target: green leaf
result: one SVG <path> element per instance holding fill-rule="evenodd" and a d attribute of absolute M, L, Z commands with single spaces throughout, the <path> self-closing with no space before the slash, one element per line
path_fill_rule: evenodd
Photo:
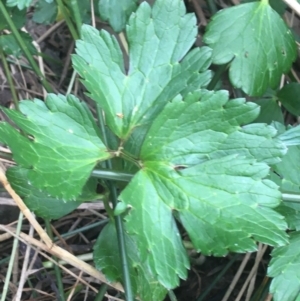
<path fill-rule="evenodd" d="M 284 192 L 292 192 L 299 193 L 300 185 L 300 146 L 290 146 L 287 153 L 283 158 L 281 162 L 277 163 L 273 168 L 276 172 L 282 179 L 281 190 Z"/>
<path fill-rule="evenodd" d="M 268 98 L 264 99 L 261 99 L 255 100 L 255 103 L 259 105 L 261 109 L 260 112 L 259 116 L 254 120 L 254 123 L 264 123 L 271 124 L 274 120 L 283 124 L 284 122 L 283 114 L 281 108 L 278 104 L 276 100 L 273 98 Z"/>
<path fill-rule="evenodd" d="M 283 245 L 287 242 L 286 224 L 282 216 L 272 209 L 280 204 L 281 196 L 277 186 L 266 178 L 270 169 L 265 163 L 277 163 L 286 151 L 285 146 L 275 137 L 276 133 L 274 128 L 265 124 L 243 125 L 257 117 L 259 111 L 258 106 L 243 99 L 228 100 L 228 95 L 224 91 L 214 92 L 201 91 L 187 96 L 184 101 L 174 100 L 165 107 L 150 127 L 140 153 L 140 161 L 141 169 L 121 194 L 119 199 L 132 209 L 125 217 L 126 230 L 134 239 L 140 251 L 141 259 L 147 262 L 153 274 L 157 274 L 158 281 L 169 289 L 178 285 L 177 275 L 182 278 L 186 278 L 186 269 L 189 265 L 173 215 L 181 222 L 188 233 L 195 248 L 205 254 L 223 256 L 230 251 L 243 252 L 256 250 L 256 240 L 272 245 Z"/>
<path fill-rule="evenodd" d="M 7 35 L 1 35 L 0 38 L 0 48 L 2 48 L 3 52 L 8 55 L 12 55 L 16 57 L 19 57 L 22 53 L 22 51 L 13 34 L 9 34 Z M 35 48 L 32 43 L 32 39 L 30 35 L 22 31 L 18 32 L 22 38 L 24 43 L 31 53 L 32 54 L 36 56 L 37 52 Z"/>
<path fill-rule="evenodd" d="M 270 292 L 274 295 L 273 296 L 274 301 L 297 301 L 300 297 L 300 280 L 299 282 L 300 276 L 300 233 L 298 232 L 291 233 L 290 242 L 287 246 L 279 247 L 273 250 L 272 255 L 272 259 L 269 266 L 268 271 L 268 275 L 273 278 L 270 288 Z"/>
<path fill-rule="evenodd" d="M 269 3 L 272 8 L 280 15 L 282 16 L 284 13 L 287 7 L 286 3 L 280 0 L 270 0 Z"/>
<path fill-rule="evenodd" d="M 82 192 L 80 196 L 74 201 L 64 202 L 63 200 L 51 197 L 51 196 L 34 187 L 27 181 L 28 175 L 29 170 L 24 168 L 16 167 L 10 167 L 7 172 L 7 177 L 12 187 L 23 199 L 28 208 L 36 214 L 36 215 L 45 219 L 57 219 L 68 214 L 78 207 L 81 203 L 98 199 L 102 197 L 102 196 L 96 193 L 97 179 L 93 178 L 90 178 L 84 187 Z"/>
<path fill-rule="evenodd" d="M 286 85 L 277 93 L 277 95 L 279 100 L 288 111 L 292 114 L 298 116 L 300 115 L 300 102 L 299 98 L 300 92 L 300 84 L 298 83 L 291 83 Z"/>
<path fill-rule="evenodd" d="M 262 95 L 268 87 L 277 88 L 282 73 L 288 72 L 297 54 L 295 41 L 290 31 L 278 14 L 269 6 L 267 0 L 239 5 L 222 10 L 213 16 L 212 20 L 208 25 L 204 40 L 213 50 L 213 63 L 221 65 L 232 61 L 229 72 L 231 83 L 238 88 L 242 88 L 245 93 L 249 95 Z"/>
<path fill-rule="evenodd" d="M 99 0 L 98 6 L 99 8 L 100 16 L 104 21 L 108 21 L 111 26 L 114 30 L 114 31 L 119 32 L 123 30 L 124 29 L 129 17 L 131 13 L 135 11 L 137 7 L 137 0 Z"/>
<path fill-rule="evenodd" d="M 300 195 L 300 146 L 290 146 L 286 155 L 283 157 L 282 161 L 272 167 L 277 176 L 277 182 L 281 187 L 281 191 L 285 193 L 294 194 Z M 284 216 L 290 230 L 300 230 L 300 204 L 296 202 L 284 201 L 275 210 Z"/>
<path fill-rule="evenodd" d="M 300 127 L 299 125 L 294 127 L 289 127 L 288 129 L 283 131 L 278 137 L 285 145 L 290 146 L 295 146 L 300 145 Z"/>
<path fill-rule="evenodd" d="M 299 231 L 300 229 L 300 204 L 298 203 L 296 203 L 284 201 L 276 209 L 276 211 L 280 213 L 283 217 L 284 216 L 286 221 L 288 225 L 288 229 L 291 230 L 295 230 Z M 298 190 L 298 195 L 300 195 L 300 190 Z"/>
<path fill-rule="evenodd" d="M 30 5 L 33 1 L 34 0 L 6 0 L 6 4 L 8 7 L 12 7 L 17 6 L 19 10 L 23 10 L 25 8 L 29 7 Z"/>
<path fill-rule="evenodd" d="M 186 54 L 195 41 L 197 33 L 196 19 L 194 15 L 186 13 L 183 1 L 179 0 L 157 0 L 151 9 L 147 2 L 143 2 L 135 13 L 130 17 L 126 33 L 129 45 L 129 58 L 130 64 L 128 74 L 125 73 L 122 53 L 116 39 L 104 31 L 99 32 L 95 29 L 86 25 L 82 27 L 81 38 L 76 44 L 77 55 L 73 56 L 73 64 L 75 69 L 84 79 L 84 84 L 90 93 L 90 97 L 96 101 L 105 111 L 107 125 L 119 138 L 127 139 L 134 129 L 143 125 L 149 125 L 168 102 L 181 92 L 188 93 L 187 87 L 191 84 L 191 90 L 195 87 L 199 88 L 207 84 L 210 79 L 210 72 L 206 70 L 210 64 L 211 50 L 207 47 L 193 49 L 187 56 Z"/>
<path fill-rule="evenodd" d="M 287 6 L 283 1 L 279 0 L 269 0 L 269 3 L 272 8 L 280 15 L 283 15 L 287 7 Z M 243 4 L 244 3 L 254 2 L 254 1 L 258 2 L 261 0 L 243 0 L 239 3 Z"/>
<path fill-rule="evenodd" d="M 57 17 L 58 11 L 56 3 L 51 2 L 44 0 L 39 0 L 36 5 L 35 11 L 33 15 L 33 21 L 37 23 L 44 24 L 50 24 L 55 21 L 56 17 Z"/>
<path fill-rule="evenodd" d="M 159 301 L 163 300 L 167 292 L 167 290 L 159 284 L 149 269 L 146 263 L 142 262 L 139 255 L 139 251 L 133 239 L 129 235 L 125 234 L 125 241 L 129 264 L 129 270 L 134 291 L 137 296 L 139 296 L 140 300 L 147 301 L 153 301 L 151 300 Z M 113 223 L 109 223 L 105 227 L 101 232 L 94 246 L 94 260 L 96 268 L 103 271 L 109 281 L 122 281 L 122 263 L 119 254 L 119 248 L 115 227 Z"/>
<path fill-rule="evenodd" d="M 245 102 L 245 99 L 236 99 L 228 101 L 228 91 L 211 92 L 202 90 L 189 95 L 183 101 L 178 99 L 168 104 L 152 125 L 148 132 L 141 151 L 141 157 L 146 161 L 161 161 L 170 162 L 175 166 L 183 165 L 185 166 L 194 165 L 210 159 L 219 158 L 228 155 L 237 154 L 268 163 L 269 164 L 274 164 L 280 161 L 280 157 L 287 151 L 279 139 L 272 139 L 276 135 L 276 131 L 273 127 L 263 124 L 255 124 L 245 125 L 255 119 L 259 113 L 259 106 L 251 102 Z"/>
<path fill-rule="evenodd" d="M 21 130 L 22 134 L 15 129 L 8 123 L 0 123 L 0 140 L 4 143 L 8 145 L 12 152 L 15 162 L 22 167 L 28 169 L 28 180 L 33 186 L 46 192 L 52 196 L 66 200 L 71 200 L 76 198 L 81 192 L 84 185 L 87 181 L 94 167 L 98 161 L 104 160 L 110 157 L 109 153 L 99 137 L 100 134 L 92 115 L 86 104 L 79 101 L 75 96 L 69 95 L 67 97 L 60 95 L 49 94 L 45 103 L 37 99 L 33 101 L 24 101 L 20 102 L 20 109 L 22 113 L 12 110 L 1 108 L 5 113 Z"/>
<path fill-rule="evenodd" d="M 17 29 L 19 29 L 25 25 L 26 19 L 26 9 L 20 10 L 16 7 L 12 8 L 6 7 L 8 12 L 9 13 L 12 20 Z M 1 11 L 0 12 L 0 28 L 1 32 L 3 29 L 11 29 L 5 20 L 5 19 Z"/>
<path fill-rule="evenodd" d="M 119 202 L 114 209 L 114 215 L 117 216 L 122 214 L 126 212 L 127 209 L 128 211 L 128 209 L 124 203 L 120 202 Z"/>

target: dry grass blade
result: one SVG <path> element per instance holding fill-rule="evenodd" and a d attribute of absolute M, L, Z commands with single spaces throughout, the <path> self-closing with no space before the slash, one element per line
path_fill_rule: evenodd
<path fill-rule="evenodd" d="M 222 300 L 223 301 L 227 301 L 232 292 L 235 287 L 237 283 L 240 278 L 241 275 L 244 270 L 247 263 L 251 255 L 251 253 L 246 253 L 246 254 L 237 272 L 228 289 L 225 295 Z"/>
<path fill-rule="evenodd" d="M 24 284 L 25 284 L 27 276 L 28 276 L 27 271 L 29 260 L 30 250 L 30 246 L 28 246 L 26 250 L 26 252 L 24 258 L 22 269 L 19 282 L 18 289 L 15 297 L 14 300 L 21 300 L 22 293 Z M 32 226 L 31 225 L 29 232 L 30 237 L 32 237 L 34 232 L 34 230 Z"/>
<path fill-rule="evenodd" d="M 0 163 L 0 181 L 3 185 L 6 190 L 11 196 L 15 201 L 21 211 L 28 220 L 30 223 L 38 233 L 50 250 L 53 244 L 50 238 L 37 221 L 31 213 L 23 201 L 19 196 L 13 189 L 7 179 L 5 173 L 5 168 L 1 162 Z"/>
<path fill-rule="evenodd" d="M 235 300 L 236 301 L 240 301 L 243 294 L 252 278 L 256 272 L 260 262 L 268 246 L 266 245 L 264 245 L 264 246 L 260 251 L 259 255 L 256 258 L 255 263 L 252 268 L 252 269 L 249 274 L 239 294 Z"/>
<path fill-rule="evenodd" d="M 119 283 L 112 283 L 108 282 L 103 274 L 98 271 L 93 267 L 87 263 L 79 259 L 67 251 L 55 245 L 47 234 L 31 213 L 21 198 L 16 193 L 12 188 L 7 179 L 5 173 L 5 168 L 0 161 L 0 180 L 7 191 L 15 201 L 21 211 L 31 224 L 38 233 L 45 244 L 44 244 L 37 240 L 24 233 L 19 234 L 24 240 L 41 249 L 63 260 L 69 264 L 90 275 L 116 289 L 123 292 L 124 291 L 122 285 Z M 8 232 L 6 227 L 0 224 L 0 228 L 6 232 Z M 9 229 L 13 232 L 15 230 Z"/>
<path fill-rule="evenodd" d="M 298 14 L 299 17 L 300 15 L 300 4 L 295 0 L 283 0 L 286 4 Z"/>

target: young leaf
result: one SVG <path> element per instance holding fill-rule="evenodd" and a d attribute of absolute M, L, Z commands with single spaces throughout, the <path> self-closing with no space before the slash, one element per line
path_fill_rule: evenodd
<path fill-rule="evenodd" d="M 125 27 L 127 21 L 131 13 L 136 10 L 137 6 L 137 0 L 99 0 L 99 4 L 98 4 L 100 16 L 104 21 L 108 21 L 112 28 L 117 32 L 121 32 Z"/>
<path fill-rule="evenodd" d="M 45 103 L 37 99 L 33 101 L 24 101 L 20 102 L 20 109 L 22 113 L 4 108 L 1 108 L 5 113 L 20 129 L 22 133 L 13 128 L 10 124 L 5 122 L 0 124 L 0 140 L 4 143 L 8 145 L 12 152 L 15 162 L 22 167 L 28 169 L 28 180 L 33 186 L 46 192 L 52 196 L 66 200 L 71 200 L 76 198 L 81 192 L 84 185 L 89 177 L 91 172 L 98 161 L 105 160 L 111 156 L 99 137 L 100 135 L 92 115 L 85 103 L 80 102 L 75 96 L 70 95 L 66 97 L 61 95 L 49 94 Z"/>
<path fill-rule="evenodd" d="M 276 88 L 279 83 L 281 75 L 289 70 L 296 57 L 296 44 L 292 34 L 278 14 L 269 6 L 267 0 L 263 0 L 258 2 L 243 4 L 222 10 L 213 16 L 212 20 L 208 25 L 204 40 L 209 46 L 213 48 L 213 63 L 221 65 L 232 61 L 229 72 L 230 79 L 233 85 L 238 88 L 242 88 L 245 93 L 251 95 L 262 95 L 268 87 Z"/>
<path fill-rule="evenodd" d="M 81 195 L 77 197 L 75 201 L 64 202 L 63 200 L 51 197 L 50 195 L 34 187 L 27 181 L 28 175 L 29 170 L 18 166 L 9 168 L 6 174 L 9 181 L 12 187 L 16 192 L 20 196 L 23 198 L 24 202 L 30 210 L 34 212 L 36 215 L 45 219 L 58 219 L 61 217 L 66 215 L 76 209 L 79 205 L 85 201 L 91 201 L 101 197 L 102 196 L 96 193 L 97 179 L 91 177 L 83 188 Z"/>
<path fill-rule="evenodd" d="M 271 245 L 282 245 L 287 242 L 286 227 L 283 217 L 272 209 L 280 204 L 281 196 L 277 186 L 266 178 L 270 169 L 265 163 L 277 163 L 286 150 L 285 146 L 275 137 L 276 132 L 273 127 L 262 124 L 243 126 L 258 116 L 258 106 L 241 99 L 229 101 L 227 94 L 221 91 L 215 93 L 202 91 L 189 95 L 182 101 L 174 100 L 165 107 L 151 126 L 141 149 L 140 158 L 141 169 L 121 194 L 120 199 L 131 209 L 125 218 L 127 231 L 136 241 L 143 261 L 147 261 L 152 272 L 157 275 L 159 282 L 169 289 L 178 285 L 177 275 L 182 278 L 186 278 L 187 259 L 173 215 L 183 224 L 197 250 L 205 254 L 224 255 L 229 251 L 240 252 L 255 251 L 257 240 Z"/>
<path fill-rule="evenodd" d="M 291 234 L 291 235 L 289 244 L 285 246 L 274 249 L 272 253 L 272 259 L 269 266 L 268 271 L 268 275 L 273 278 L 270 288 L 270 292 L 274 295 L 273 296 L 274 301 L 294 301 L 299 300 L 300 296 L 300 284 L 299 280 L 300 276 L 300 247 L 300 232 L 295 232 Z"/>
<path fill-rule="evenodd" d="M 170 99 L 174 98 L 178 94 L 186 90 L 189 85 L 198 88 L 208 83 L 210 79 L 210 72 L 206 70 L 210 63 L 211 50 L 209 48 L 195 49 L 185 57 L 187 52 L 194 43 L 197 32 L 196 19 L 194 15 L 187 14 L 182 0 L 157 0 L 151 8 L 147 2 L 143 2 L 129 20 L 126 34 L 129 45 L 129 72 L 125 74 L 123 59 L 123 55 L 115 38 L 103 30 L 99 33 L 96 29 L 86 25 L 82 27 L 81 40 L 77 41 L 76 46 L 77 55 L 73 56 L 73 64 L 75 69 L 84 79 L 84 83 L 91 96 L 105 111 L 107 125 L 117 136 L 126 140 L 134 128 L 141 125 L 150 124 Z"/>
<path fill-rule="evenodd" d="M 277 93 L 277 95 L 279 100 L 288 111 L 292 114 L 298 116 L 300 115 L 300 101 L 299 97 L 300 93 L 300 84 L 298 83 L 291 83 L 286 85 Z"/>
<path fill-rule="evenodd" d="M 159 301 L 163 300 L 167 292 L 167 290 L 159 284 L 149 269 L 146 263 L 141 261 L 137 247 L 133 239 L 129 235 L 125 234 L 125 240 L 127 253 L 129 261 L 129 267 L 131 280 L 135 294 L 140 297 L 140 300 L 147 301 L 153 301 L 151 300 Z M 104 229 L 101 232 L 94 246 L 94 256 L 93 256 L 96 268 L 103 271 L 109 281 L 122 281 L 122 263 L 119 254 L 119 249 L 115 226 L 112 222 L 106 225 Z"/>

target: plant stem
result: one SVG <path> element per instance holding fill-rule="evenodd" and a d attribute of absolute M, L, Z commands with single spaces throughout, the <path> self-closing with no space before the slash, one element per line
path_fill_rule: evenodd
<path fill-rule="evenodd" d="M 61 11 L 62 14 L 64 18 L 72 36 L 74 40 L 78 40 L 79 38 L 79 36 L 70 18 L 65 6 L 62 1 L 63 0 L 56 0 L 58 6 Z"/>
<path fill-rule="evenodd" d="M 122 265 L 122 269 L 125 297 L 126 301 L 133 301 L 134 299 L 129 271 L 129 267 L 126 246 L 125 241 L 125 237 L 122 219 L 120 215 L 115 217 L 115 222 L 119 248 Z M 97 110 L 100 129 L 102 133 L 103 141 L 105 145 L 108 145 L 108 142 L 105 127 L 103 112 L 100 106 L 97 104 Z M 113 182 L 109 180 L 108 184 L 110 191 L 113 207 L 115 208 L 117 204 L 117 191 L 115 186 Z M 112 169 L 112 163 L 110 159 L 106 161 L 107 168 Z"/>
<path fill-rule="evenodd" d="M 103 201 L 104 207 L 107 214 L 110 220 L 112 221 L 116 220 L 114 218 L 114 212 L 112 208 L 110 206 L 109 201 L 109 197 L 107 194 L 105 197 L 104 195 Z M 110 183 L 108 181 L 107 185 L 109 186 Z M 110 187 L 109 188 L 110 190 Z"/>
<path fill-rule="evenodd" d="M 64 288 L 63 286 L 61 273 L 60 269 L 57 264 L 54 264 L 54 268 L 56 279 L 57 284 L 60 296 L 60 300 L 63 301 L 65 301 Z M 45 218 L 45 223 L 47 232 L 52 241 L 53 241 L 53 234 L 49 220 L 46 220 Z M 56 257 L 53 256 L 53 258 L 56 262 L 58 261 Z"/>
<path fill-rule="evenodd" d="M 97 178 L 112 180 L 127 182 L 128 182 L 133 178 L 134 174 L 133 174 L 122 172 L 106 169 L 96 169 L 95 171 L 94 169 L 91 175 L 91 176 Z"/>
<path fill-rule="evenodd" d="M 95 301 L 102 301 L 104 297 L 108 287 L 107 284 L 102 284 L 94 300 Z"/>
<path fill-rule="evenodd" d="M 296 194 L 282 193 L 282 197 L 283 201 L 288 202 L 300 203 L 300 194 Z"/>
<path fill-rule="evenodd" d="M 78 5 L 78 0 L 71 0 L 70 3 L 70 7 L 72 8 L 73 14 L 77 29 L 77 32 L 80 33 L 82 25 L 82 21 L 79 8 Z"/>
<path fill-rule="evenodd" d="M 177 301 L 177 300 L 176 296 L 172 290 L 170 290 L 169 292 L 168 290 L 168 295 L 171 301 Z"/>
<path fill-rule="evenodd" d="M 119 249 L 120 249 L 120 253 L 122 265 L 123 278 L 126 301 L 133 301 L 134 299 L 129 271 L 129 267 L 126 247 L 125 240 L 124 229 L 123 225 L 122 218 L 121 216 L 116 216 L 115 219 L 117 233 Z M 117 194 L 116 187 L 110 181 L 110 188 L 112 196 L 112 201 L 114 208 L 117 204 Z"/>
<path fill-rule="evenodd" d="M 10 90 L 12 94 L 13 101 L 16 109 L 19 110 L 19 106 L 18 99 L 15 88 L 12 78 L 11 73 L 9 69 L 9 67 L 3 52 L 1 48 L 0 49 L 0 54 L 4 69 L 5 73 L 10 89 Z"/>
<path fill-rule="evenodd" d="M 223 65 L 218 66 L 218 68 L 217 69 L 213 76 L 212 80 L 210 82 L 207 87 L 208 90 L 214 90 L 217 84 L 220 79 L 222 74 L 225 72 L 229 65 L 230 64 L 227 64 Z"/>
<path fill-rule="evenodd" d="M 38 66 L 33 58 L 33 57 L 28 48 L 24 42 L 19 32 L 13 22 L 5 6 L 3 1 L 0 1 L 0 10 L 3 15 L 3 16 L 15 38 L 18 44 L 24 53 L 28 60 L 32 68 L 36 74 L 40 79 L 43 86 L 46 90 L 48 92 L 53 92 L 52 88 L 48 82 L 45 78 Z"/>
<path fill-rule="evenodd" d="M 71 93 L 74 83 L 74 82 L 76 78 L 77 73 L 74 69 L 73 71 L 70 82 L 68 86 L 68 88 L 66 94 L 67 95 Z"/>
<path fill-rule="evenodd" d="M 102 225 L 108 222 L 109 220 L 110 219 L 105 219 L 98 222 L 84 226 L 80 228 L 78 228 L 74 230 L 60 235 L 61 238 L 64 238 L 69 237 L 82 232 L 89 230 Z M 56 237 L 55 236 L 54 241 L 58 241 L 59 239 L 60 238 Z"/>
<path fill-rule="evenodd" d="M 94 170 L 93 169 L 91 176 L 97 178 L 112 180 L 125 182 L 129 182 L 134 176 L 134 174 L 128 173 L 123 172 L 114 170 L 106 169 L 102 169 L 98 168 Z M 13 161 L 13 157 L 11 153 L 0 151 L 0 158 L 3 159 L 11 161 Z"/>

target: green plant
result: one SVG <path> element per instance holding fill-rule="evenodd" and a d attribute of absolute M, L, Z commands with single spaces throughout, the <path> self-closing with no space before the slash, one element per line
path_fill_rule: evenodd
<path fill-rule="evenodd" d="M 188 235 L 188 240 L 198 252 L 221 257 L 229 252 L 255 252 L 258 241 L 275 247 L 268 274 L 274 278 L 271 288 L 275 300 L 291 301 L 300 299 L 297 266 L 299 262 L 299 189 L 298 170 L 294 163 L 299 153 L 299 127 L 290 128 L 278 123 L 253 123 L 258 118 L 262 118 L 259 105 L 241 98 L 229 99 L 227 90 L 210 91 L 220 79 L 220 71 L 213 75 L 208 69 L 212 63 L 219 65 L 228 64 L 231 84 L 251 96 L 263 96 L 268 88 L 277 89 L 281 75 L 289 71 L 296 56 L 296 46 L 294 38 L 284 22 L 265 0 L 241 5 L 221 11 L 213 17 L 204 37 L 207 46 L 190 50 L 197 34 L 196 19 L 193 14 L 187 14 L 182 0 L 157 0 L 152 7 L 143 2 L 129 18 L 126 33 L 129 49 L 129 71 L 125 71 L 122 52 L 115 38 L 105 31 L 99 32 L 91 26 L 83 25 L 73 58 L 73 65 L 98 108 L 99 127 L 85 104 L 71 94 L 66 96 L 50 94 L 46 100 L 25 100 L 19 103 L 19 111 L 1 108 L 17 128 L 5 122 L 0 125 L 0 140 L 10 148 L 17 166 L 9 169 L 7 175 L 13 188 L 23 197 L 28 207 L 44 218 L 58 218 L 73 210 L 83 200 L 93 200 L 99 196 L 95 193 L 97 181 L 91 174 L 95 168 L 99 177 L 107 180 L 106 169 L 113 169 L 115 182 L 103 180 L 108 192 L 103 195 L 110 220 L 98 237 L 94 250 L 95 265 L 112 281 L 120 280 L 124 282 L 128 301 L 132 299 L 130 289 L 143 300 L 162 300 L 169 290 L 179 285 L 179 278 L 186 278 L 189 261 L 178 226 L 182 225 Z M 272 91 L 269 101 L 279 98 L 289 111 L 292 106 L 287 87 L 277 93 Z M 136 1 L 127 1 L 134 10 Z M 113 202 L 113 211 L 109 208 L 108 200 Z M 121 30 L 124 25 L 117 24 L 117 31 Z M 53 208 L 53 203 L 59 203 L 60 207 Z M 287 292 L 287 278 L 291 288 Z M 294 231 L 288 235 L 286 229 Z"/>

